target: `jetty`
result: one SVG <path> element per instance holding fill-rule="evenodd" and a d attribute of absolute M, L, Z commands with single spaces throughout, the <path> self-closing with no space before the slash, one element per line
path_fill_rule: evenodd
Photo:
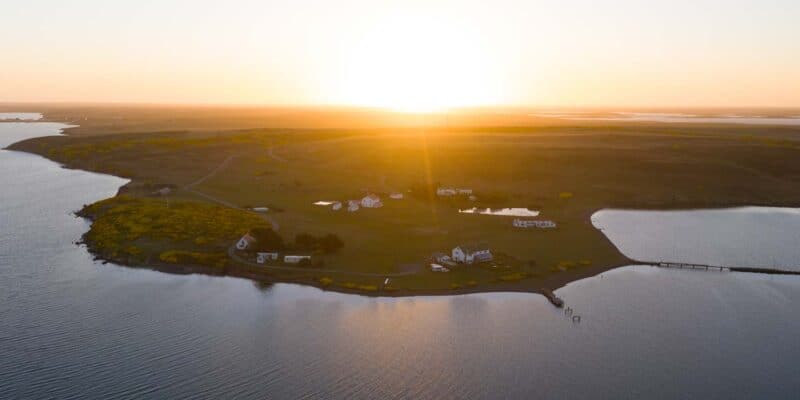
<path fill-rule="evenodd" d="M 546 288 L 542 288 L 541 293 L 555 306 L 559 308 L 562 308 L 564 304 L 564 301 L 555 295 L 552 290 Z"/>
<path fill-rule="evenodd" d="M 785 267 L 785 268 L 752 267 L 748 266 L 743 267 L 723 266 L 696 263 L 678 262 L 652 261 L 635 261 L 636 264 L 649 265 L 664 268 L 689 269 L 696 269 L 709 271 L 730 272 L 756 273 L 776 275 L 800 275 L 800 267 L 790 269 Z"/>

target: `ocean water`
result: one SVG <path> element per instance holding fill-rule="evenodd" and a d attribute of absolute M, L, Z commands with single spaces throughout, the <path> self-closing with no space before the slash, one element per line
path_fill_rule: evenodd
<path fill-rule="evenodd" d="M 567 285 L 557 292 L 582 320 L 575 323 L 537 294 L 505 293 L 390 299 L 328 293 L 314 288 L 285 284 L 263 286 L 243 279 L 173 275 L 94 262 L 84 248 L 73 244 L 89 226 L 71 213 L 87 203 L 114 195 L 124 179 L 65 169 L 39 156 L 0 150 L 0 399 L 88 399 L 303 398 L 528 399 L 533 398 L 796 399 L 800 389 L 800 310 L 800 279 L 796 277 L 672 270 L 638 266 L 625 267 Z M 58 124 L 0 124 L 0 145 L 31 136 L 58 134 Z"/>

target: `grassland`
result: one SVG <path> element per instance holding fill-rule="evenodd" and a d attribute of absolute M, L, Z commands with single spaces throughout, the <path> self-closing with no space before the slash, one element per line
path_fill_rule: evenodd
<path fill-rule="evenodd" d="M 200 130 L 201 122 L 182 122 L 184 130 L 172 131 L 151 119 L 141 125 L 129 122 L 136 118 L 118 111 L 129 124 L 103 134 L 105 122 L 65 136 L 34 139 L 16 144 L 12 148 L 40 154 L 69 166 L 131 178 L 119 197 L 86 207 L 84 214 L 96 220 L 85 239 L 97 256 L 128 265 L 189 272 L 203 272 L 243 276 L 261 280 L 301 282 L 336 290 L 387 295 L 426 294 L 550 288 L 629 262 L 588 220 L 592 213 L 601 208 L 685 208 L 760 205 L 797 206 L 800 202 L 800 129 L 788 127 L 711 126 L 648 124 L 534 124 L 530 126 L 382 127 L 295 129 L 243 127 L 223 119 Z M 279 226 L 279 234 L 289 239 L 300 233 L 339 235 L 346 244 L 338 253 L 324 256 L 324 266 L 303 271 L 266 269 L 220 257 L 241 233 L 272 221 Z M 447 251 L 458 243 L 486 240 L 499 257 L 497 266 L 456 267 L 450 273 L 434 273 L 419 268 L 433 251 Z M 512 229 L 510 217 L 458 214 L 459 207 L 532 207 L 560 225 L 555 231 Z M 313 205 L 314 201 L 357 199 L 367 192 L 387 193 L 397 191 L 406 193 L 405 200 L 384 199 L 385 207 L 350 213 Z M 479 201 L 437 198 L 428 192 L 439 183 L 475 189 Z M 168 196 L 152 197 L 153 188 L 165 185 L 175 188 Z M 244 210 L 258 205 L 272 208 L 266 218 Z M 390 286 L 383 287 L 384 276 L 392 275 Z"/>

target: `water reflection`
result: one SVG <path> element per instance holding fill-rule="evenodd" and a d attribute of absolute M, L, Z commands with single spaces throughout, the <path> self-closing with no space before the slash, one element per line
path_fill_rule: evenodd
<path fill-rule="evenodd" d="M 525 208 L 480 208 L 474 207 L 467 209 L 459 209 L 459 213 L 470 214 L 479 214 L 486 215 L 505 216 L 530 217 L 537 217 L 541 212 Z"/>

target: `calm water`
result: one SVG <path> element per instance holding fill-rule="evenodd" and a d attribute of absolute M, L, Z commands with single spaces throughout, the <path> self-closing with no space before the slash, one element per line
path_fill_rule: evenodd
<path fill-rule="evenodd" d="M 113 195 L 123 179 L 63 169 L 41 157 L 0 150 L 0 398 L 173 398 L 562 398 L 796 398 L 800 390 L 800 311 L 800 278 L 626 267 L 568 285 L 557 292 L 584 320 L 574 325 L 540 296 L 524 294 L 492 294 L 404 299 L 374 299 L 330 293 L 294 285 L 262 287 L 240 279 L 172 275 L 94 263 L 84 249 L 72 244 L 89 225 L 70 214 L 83 204 Z M 0 137 L 54 134 L 59 127 L 51 124 L 0 124 Z"/>
<path fill-rule="evenodd" d="M 40 120 L 43 116 L 41 113 L 19 112 L 12 113 L 10 112 L 0 112 L 0 120 Z"/>
<path fill-rule="evenodd" d="M 728 266 L 744 266 L 781 267 L 788 269 L 800 270 L 800 208 L 744 207 L 718 210 L 659 211 L 603 210 L 592 215 L 593 225 L 600 229 L 615 243 L 622 253 L 632 259 L 644 261 L 676 261 Z"/>

